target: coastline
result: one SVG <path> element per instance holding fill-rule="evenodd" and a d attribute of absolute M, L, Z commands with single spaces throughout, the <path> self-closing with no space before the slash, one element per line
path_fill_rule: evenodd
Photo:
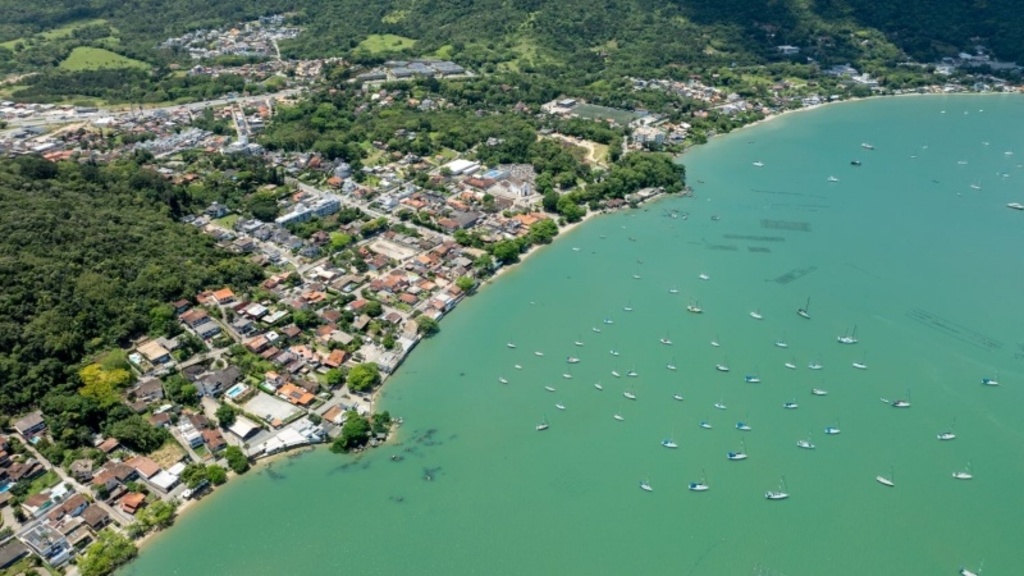
<path fill-rule="evenodd" d="M 983 96 L 1005 96 L 1009 94 L 1019 95 L 1019 92 L 961 92 L 959 93 L 922 93 L 884 94 L 838 100 L 770 114 L 759 120 L 742 126 L 727 133 L 717 134 L 708 140 L 731 134 L 762 124 L 767 124 L 780 118 L 794 114 L 845 103 L 862 102 L 878 99 L 898 97 Z M 550 243 L 530 246 L 528 250 L 520 255 L 518 262 L 499 268 L 492 276 L 481 282 L 478 291 L 495 282 L 509 271 L 517 269 L 536 253 L 546 247 L 554 244 L 592 219 L 607 214 L 632 209 L 627 207 L 609 210 L 589 211 L 580 221 L 567 224 L 559 229 L 559 233 Z M 319 449 L 319 445 L 311 445 L 298 451 L 285 451 L 254 461 L 249 473 L 258 472 L 261 467 L 270 467 L 283 456 L 298 457 Z M 176 512 L 175 519 L 176 523 L 182 519 L 187 511 L 198 508 L 200 504 L 237 479 L 237 475 L 231 474 L 227 483 L 215 489 L 198 500 L 182 501 Z M 134 542 L 140 553 L 154 540 L 160 535 L 175 527 L 173 526 L 149 533 Z M 372 394 L 370 400 L 371 409 L 375 409 L 380 395 L 388 381 L 395 374 L 390 374 Z M 381 446 L 391 444 L 393 440 L 397 440 L 399 427 L 395 427 Z M 663 198 L 675 196 L 674 194 L 661 194 L 642 203 L 646 205 L 657 202 Z M 690 151 L 703 145 L 699 144 L 688 148 L 674 156 L 681 160 Z"/>

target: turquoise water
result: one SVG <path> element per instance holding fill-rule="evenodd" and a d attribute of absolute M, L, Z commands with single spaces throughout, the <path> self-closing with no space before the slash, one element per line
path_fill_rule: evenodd
<path fill-rule="evenodd" d="M 319 452 L 286 459 L 231 483 L 147 547 L 124 575 L 333 573 L 398 574 L 954 574 L 959 566 L 985 567 L 985 574 L 1018 574 L 1024 566 L 1019 480 L 1024 472 L 1021 406 L 1024 314 L 1018 302 L 1024 275 L 1016 250 L 1024 239 L 1024 214 L 1004 208 L 1008 201 L 1024 201 L 1024 100 L 1016 96 L 899 98 L 840 105 L 793 115 L 716 140 L 685 157 L 695 197 L 667 199 L 637 211 L 601 217 L 560 239 L 459 307 L 386 386 L 383 406 L 406 419 L 397 444 L 354 458 Z M 765 501 L 785 476 L 788 501 Z M 704 472 L 711 489 L 703 494 L 686 490 Z M 950 475 L 971 463 L 975 478 L 959 482 Z M 859 344 L 840 345 L 835 338 L 855 329 Z M 879 399 L 911 399 L 907 410 L 894 409 Z M 725 453 L 744 447 L 750 458 L 728 462 Z M 809 436 L 818 449 L 801 451 L 794 443 Z M 894 489 L 875 483 L 876 475 L 893 476 Z M 810 297 L 811 321 L 795 314 Z M 705 313 L 687 314 L 685 305 L 698 300 Z M 955 423 L 955 441 L 935 439 Z M 1002 387 L 981 386 L 982 377 L 998 377 Z M 680 445 L 676 451 L 658 445 L 669 436 Z M 829 424 L 843 428 L 837 437 L 822 433 Z M 763 382 L 747 385 L 743 375 L 757 373 Z M 748 433 L 733 428 L 740 419 L 753 427 Z M 827 388 L 828 396 L 811 396 L 811 387 Z M 533 428 L 546 418 L 551 428 L 539 433 Z M 646 478 L 655 491 L 638 489 Z M 569 354 L 583 360 L 569 368 Z"/>

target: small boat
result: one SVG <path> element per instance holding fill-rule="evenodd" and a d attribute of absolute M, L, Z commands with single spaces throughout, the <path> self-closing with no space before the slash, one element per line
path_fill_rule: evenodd
<path fill-rule="evenodd" d="M 688 488 L 690 491 L 699 492 L 707 491 L 710 488 L 706 482 L 706 473 L 702 468 L 702 475 L 700 481 L 694 482 L 689 483 Z"/>
<path fill-rule="evenodd" d="M 628 372 L 627 373 L 627 377 L 636 377 L 639 375 L 637 374 L 635 367 Z"/>
<path fill-rule="evenodd" d="M 574 247 L 571 249 L 575 252 L 579 252 L 580 250 L 580 248 L 578 247 Z"/>
<path fill-rule="evenodd" d="M 834 176 L 829 176 L 827 180 L 828 182 L 833 183 L 839 182 L 839 179 Z"/>
<path fill-rule="evenodd" d="M 637 274 L 634 274 L 632 277 L 637 280 L 641 279 L 641 276 Z"/>
<path fill-rule="evenodd" d="M 1011 202 L 1006 205 L 1006 206 L 1011 209 L 1016 210 L 1024 210 L 1024 204 L 1016 202 Z"/>
<path fill-rule="evenodd" d="M 592 327 L 592 332 L 596 333 L 600 333 L 602 332 L 601 329 L 595 326 L 596 327 Z"/>
<path fill-rule="evenodd" d="M 751 164 L 756 167 L 763 167 L 764 165 L 764 163 L 762 161 L 758 160 L 759 161 L 755 161 Z"/>
<path fill-rule="evenodd" d="M 786 499 L 791 495 L 786 491 L 785 484 L 785 478 L 782 476 L 779 486 L 778 490 L 774 491 L 765 491 L 765 498 L 768 500 L 782 500 Z"/>
<path fill-rule="evenodd" d="M 579 340 L 574 341 L 574 345 L 578 347 L 583 347 L 584 345 L 583 341 L 581 339 L 577 339 Z"/>
<path fill-rule="evenodd" d="M 620 421 L 624 421 L 624 417 L 619 414 L 614 414 L 613 417 L 615 420 Z"/>
<path fill-rule="evenodd" d="M 717 335 L 715 339 L 710 341 L 711 346 L 714 347 L 720 347 L 720 343 L 718 338 Z"/>
<path fill-rule="evenodd" d="M 810 319 L 809 311 L 809 307 L 810 297 L 808 297 L 805 306 L 797 310 L 798 315 L 806 319 Z"/>
<path fill-rule="evenodd" d="M 518 346 L 512 342 L 509 342 L 505 345 L 510 349 L 514 349 Z"/>
<path fill-rule="evenodd" d="M 676 444 L 673 439 L 670 438 L 661 440 L 661 446 L 667 448 L 674 449 L 678 448 L 677 442 Z"/>
<path fill-rule="evenodd" d="M 604 389 L 602 384 L 598 382 L 594 384 L 594 387 L 598 390 L 603 390 Z"/>
<path fill-rule="evenodd" d="M 812 362 L 808 364 L 808 368 L 811 370 L 819 370 L 823 369 L 823 365 L 819 362 Z"/>
<path fill-rule="evenodd" d="M 760 313 L 759 308 L 758 310 L 752 311 L 749 314 L 750 317 L 756 320 L 762 320 L 764 316 Z"/>
<path fill-rule="evenodd" d="M 856 361 L 852 363 L 853 367 L 860 370 L 865 370 L 869 367 L 863 362 L 858 362 Z"/>
<path fill-rule="evenodd" d="M 881 484 L 888 487 L 894 487 L 894 476 L 891 467 L 890 471 L 890 475 L 888 477 L 881 475 L 876 476 L 876 481 Z"/>
<path fill-rule="evenodd" d="M 775 342 L 775 346 L 781 348 L 787 348 L 789 347 L 788 343 L 782 340 L 779 340 Z"/>
<path fill-rule="evenodd" d="M 737 430 L 744 431 L 751 431 L 752 427 L 744 422 L 740 421 L 736 423 L 735 427 Z"/>
<path fill-rule="evenodd" d="M 563 410 L 563 412 L 566 408 L 564 404 L 560 403 L 556 403 L 555 406 L 558 410 Z"/>
<path fill-rule="evenodd" d="M 960 480 L 969 480 L 973 478 L 973 474 L 971 470 L 971 465 L 969 462 L 965 471 L 957 471 L 952 473 L 952 478 Z"/>
<path fill-rule="evenodd" d="M 691 313 L 698 314 L 702 313 L 703 309 L 696 303 L 692 303 L 687 305 L 686 310 Z"/>
<path fill-rule="evenodd" d="M 610 349 L 610 354 L 613 356 L 619 356 L 619 352 L 616 350 L 612 349 L 611 351 Z"/>
<path fill-rule="evenodd" d="M 677 367 L 674 362 L 673 362 L 666 364 L 666 368 L 671 371 L 676 371 Z"/>
<path fill-rule="evenodd" d="M 678 288 L 674 287 L 669 289 L 669 293 L 672 294 L 678 294 L 679 292 Z"/>
<path fill-rule="evenodd" d="M 907 400 L 899 399 L 895 400 L 890 403 L 892 407 L 897 408 L 908 408 L 911 406 L 910 397 L 910 393 L 908 389 L 907 394 Z"/>
<path fill-rule="evenodd" d="M 503 377 L 499 377 L 499 382 L 502 384 L 507 384 L 508 382 L 508 380 L 507 379 Z"/>
<path fill-rule="evenodd" d="M 536 425 L 535 430 L 540 431 L 547 430 L 549 426 L 546 417 L 543 422 L 540 424 Z"/>
<path fill-rule="evenodd" d="M 624 392 L 623 391 L 623 396 L 628 399 L 631 400 L 636 400 L 636 396 L 632 391 L 628 390 Z"/>
<path fill-rule="evenodd" d="M 745 451 L 745 444 L 741 439 L 741 450 L 737 452 L 732 452 L 734 451 L 727 452 L 727 459 L 734 461 L 745 460 L 748 456 Z"/>
<path fill-rule="evenodd" d="M 621 377 L 619 373 L 616 371 L 614 370 L 610 373 L 616 378 Z"/>
<path fill-rule="evenodd" d="M 604 318 L 603 321 L 604 324 L 609 325 L 613 324 L 614 322 L 612 319 L 608 318 Z"/>
<path fill-rule="evenodd" d="M 826 390 L 817 388 L 812 388 L 812 392 L 811 390 L 812 395 L 819 396 L 825 396 L 829 393 Z"/>
<path fill-rule="evenodd" d="M 720 372 L 729 372 L 730 370 L 729 366 L 727 364 L 727 359 L 726 359 L 721 363 L 716 364 L 716 370 Z"/>
<path fill-rule="evenodd" d="M 837 418 L 837 423 L 833 426 L 827 426 L 824 430 L 825 434 L 830 435 L 837 435 L 841 433 L 841 429 Z"/>
<path fill-rule="evenodd" d="M 550 392 L 555 392 L 556 390 L 556 388 L 552 386 L 545 386 L 544 389 Z"/>
<path fill-rule="evenodd" d="M 761 379 L 757 375 L 753 374 L 749 374 L 744 376 L 744 379 L 746 383 L 760 383 Z"/>
<path fill-rule="evenodd" d="M 797 441 L 797 447 L 804 449 L 815 449 L 816 447 L 809 437 L 808 439 L 801 439 Z"/>
<path fill-rule="evenodd" d="M 699 425 L 703 429 L 709 430 L 712 429 L 712 425 L 706 421 L 701 421 Z"/>
<path fill-rule="evenodd" d="M 784 409 L 796 409 L 800 406 L 799 405 L 794 399 L 791 401 L 786 402 L 782 405 Z"/>
<path fill-rule="evenodd" d="M 535 356 L 542 357 L 544 356 L 544 353 L 540 351 L 536 351 L 534 352 Z"/>
<path fill-rule="evenodd" d="M 837 337 L 837 341 L 842 344 L 854 344 L 858 343 L 858 339 L 856 337 L 856 327 L 855 325 L 852 334 L 845 334 Z"/>
<path fill-rule="evenodd" d="M 677 393 L 676 393 L 672 395 L 673 399 L 677 400 L 678 401 L 682 401 L 684 400 L 683 396 Z"/>
<path fill-rule="evenodd" d="M 982 378 L 982 384 L 986 386 L 999 386 L 998 375 L 997 373 L 996 377 L 990 378 Z"/>
<path fill-rule="evenodd" d="M 954 419 L 948 431 L 942 432 L 937 435 L 937 439 L 941 441 L 948 441 L 952 440 L 956 438 L 955 430 L 956 420 Z"/>
<path fill-rule="evenodd" d="M 783 364 L 787 369 L 794 370 L 798 367 L 792 362 L 787 362 Z"/>
<path fill-rule="evenodd" d="M 623 310 L 627 312 L 632 312 L 633 310 L 633 308 L 630 300 L 623 308 Z"/>
<path fill-rule="evenodd" d="M 961 576 L 980 576 L 980 569 L 976 572 L 971 570 L 964 567 L 960 567 L 958 574 Z"/>
<path fill-rule="evenodd" d="M 522 369 L 522 366 L 519 364 L 515 364 L 514 367 L 515 369 L 520 370 Z"/>
<path fill-rule="evenodd" d="M 653 490 L 652 486 L 650 485 L 649 481 L 645 480 L 640 482 L 640 488 L 645 491 L 650 492 L 654 491 Z"/>
<path fill-rule="evenodd" d="M 710 276 L 708 274 L 704 273 L 700 273 L 698 277 L 701 281 L 706 281 L 710 280 Z"/>
<path fill-rule="evenodd" d="M 568 356 L 566 360 L 568 364 L 575 364 L 580 362 L 580 358 L 572 356 Z"/>
<path fill-rule="evenodd" d="M 664 345 L 672 345 L 672 341 L 668 338 L 664 337 L 660 339 L 660 343 Z"/>
<path fill-rule="evenodd" d="M 562 376 L 565 379 L 572 379 L 573 377 L 571 373 L 567 372 L 565 373 L 563 373 Z"/>
<path fill-rule="evenodd" d="M 857 160 L 851 160 L 850 164 L 853 166 L 860 166 L 862 165 L 861 161 Z"/>
<path fill-rule="evenodd" d="M 721 410 L 725 410 L 728 408 L 727 407 L 723 402 L 719 401 L 712 406 L 717 409 Z"/>
<path fill-rule="evenodd" d="M 974 190 L 979 191 L 982 189 L 980 185 L 978 184 L 972 183 L 970 186 L 970 188 Z"/>
<path fill-rule="evenodd" d="M 868 150 L 874 150 L 874 146 L 868 143 L 862 143 L 861 146 L 861 148 Z"/>

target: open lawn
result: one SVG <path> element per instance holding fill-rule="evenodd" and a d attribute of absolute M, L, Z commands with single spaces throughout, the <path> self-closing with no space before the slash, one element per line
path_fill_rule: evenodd
<path fill-rule="evenodd" d="M 71 36 L 75 30 L 93 25 L 101 25 L 107 22 L 103 19 L 90 19 L 76 22 L 57 28 L 41 32 L 34 37 L 46 40 L 55 40 L 65 38 Z M 12 40 L 0 43 L 3 48 L 13 49 L 18 42 L 23 42 L 27 40 L 25 37 Z"/>
<path fill-rule="evenodd" d="M 236 222 L 242 217 L 238 214 L 231 214 L 215 220 L 212 222 L 228 230 L 231 230 Z"/>
<path fill-rule="evenodd" d="M 56 485 L 60 482 L 60 478 L 57 473 L 52 470 L 47 470 L 44 474 L 32 480 L 29 486 L 27 494 L 31 495 L 40 493 L 44 490 L 52 487 Z"/>
<path fill-rule="evenodd" d="M 580 104 L 573 109 L 573 112 L 580 117 L 585 119 L 598 120 L 610 119 L 621 125 L 625 125 L 643 114 L 630 111 L 589 104 Z"/>
<path fill-rule="evenodd" d="M 357 49 L 366 51 L 375 54 L 380 54 L 399 51 L 410 48 L 417 42 L 413 39 L 391 34 L 371 34 L 358 45 Z"/>
<path fill-rule="evenodd" d="M 184 449 L 176 440 L 170 439 L 159 449 L 149 455 L 149 458 L 165 469 L 182 460 L 186 453 Z"/>
<path fill-rule="evenodd" d="M 148 63 L 132 59 L 104 49 L 80 46 L 73 49 L 70 55 L 60 63 L 59 67 L 66 70 L 93 70 L 105 68 L 150 68 Z"/>

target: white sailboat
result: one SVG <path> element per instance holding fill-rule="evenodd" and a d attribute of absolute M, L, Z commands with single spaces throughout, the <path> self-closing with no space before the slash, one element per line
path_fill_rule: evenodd
<path fill-rule="evenodd" d="M 714 347 L 720 347 L 720 340 L 717 335 L 714 339 L 710 341 L 711 346 Z"/>
<path fill-rule="evenodd" d="M 594 385 L 595 389 L 603 391 L 604 390 L 603 386 L 600 382 L 596 382 Z"/>
<path fill-rule="evenodd" d="M 550 392 L 554 392 L 556 391 L 555 387 L 548 385 L 547 384 L 544 388 L 548 391 Z"/>
<path fill-rule="evenodd" d="M 623 391 L 623 396 L 628 399 L 631 400 L 636 400 L 636 395 L 631 389 L 624 392 Z"/>
<path fill-rule="evenodd" d="M 631 304 L 631 301 L 628 301 L 626 306 L 624 306 L 623 310 L 627 312 L 632 312 L 633 310 L 633 308 Z"/>
<path fill-rule="evenodd" d="M 881 484 L 888 487 L 894 487 L 894 476 L 893 471 L 891 466 L 890 470 L 890 474 L 888 477 L 881 475 L 876 476 L 876 481 Z"/>
<path fill-rule="evenodd" d="M 844 333 L 843 335 L 837 337 L 837 342 L 844 344 L 854 344 L 858 343 L 858 339 L 856 338 L 856 334 L 857 326 L 855 325 L 853 329 L 852 333 L 848 334 Z"/>
<path fill-rule="evenodd" d="M 979 567 L 978 571 L 973 571 L 965 567 L 960 567 L 959 572 L 958 571 L 959 576 L 980 576 L 981 568 Z"/>
<path fill-rule="evenodd" d="M 788 343 L 783 340 L 778 340 L 775 342 L 775 346 L 779 348 L 784 348 L 784 349 L 789 347 Z"/>
<path fill-rule="evenodd" d="M 677 366 L 675 362 L 675 361 L 674 357 L 673 360 L 666 364 L 666 368 L 671 371 L 675 371 L 677 370 Z"/>
<path fill-rule="evenodd" d="M 785 409 L 796 409 L 800 406 L 799 405 L 794 398 L 792 401 L 785 402 L 783 405 L 784 410 Z"/>
<path fill-rule="evenodd" d="M 806 319 L 810 319 L 809 311 L 809 307 L 810 297 L 808 296 L 805 306 L 797 310 L 798 315 Z"/>
<path fill-rule="evenodd" d="M 555 406 L 558 410 L 562 410 L 562 411 L 566 410 L 566 409 L 565 405 L 559 402 L 560 403 L 556 403 Z"/>
<path fill-rule="evenodd" d="M 727 359 L 724 359 L 722 363 L 720 363 L 716 364 L 716 370 L 723 373 L 731 371 L 727 363 Z"/>
<path fill-rule="evenodd" d="M 567 356 L 566 360 L 568 364 L 575 364 L 580 362 L 580 358 L 572 356 Z"/>
<path fill-rule="evenodd" d="M 689 313 L 699 314 L 703 312 L 703 309 L 699 306 L 699 302 L 692 302 L 685 307 Z"/>
<path fill-rule="evenodd" d="M 517 347 L 516 344 L 510 341 L 505 345 L 510 349 L 514 349 Z"/>
<path fill-rule="evenodd" d="M 719 400 L 721 401 L 714 403 L 713 407 L 719 410 L 726 410 L 727 408 L 723 401 Z"/>
<path fill-rule="evenodd" d="M 727 459 L 731 461 L 739 461 L 744 460 L 748 458 L 743 440 L 741 438 L 741 450 L 736 452 L 731 451 L 727 453 Z"/>
<path fill-rule="evenodd" d="M 618 378 L 621 377 L 619 373 L 615 370 L 612 370 L 611 373 L 614 377 Z"/>
<path fill-rule="evenodd" d="M 754 319 L 757 320 L 762 320 L 764 316 L 760 313 L 760 309 L 757 309 L 757 310 L 749 312 L 749 316 Z"/>
<path fill-rule="evenodd" d="M 581 334 L 580 336 L 575 342 L 574 340 L 574 345 L 578 347 L 582 347 L 584 346 L 584 342 L 582 341 Z"/>
<path fill-rule="evenodd" d="M 799 448 L 812 450 L 816 448 L 815 444 L 812 441 L 810 434 L 807 439 L 801 439 L 797 441 L 797 445 Z"/>
<path fill-rule="evenodd" d="M 627 371 L 627 377 L 636 377 L 639 375 L 638 374 L 634 365 L 628 373 Z"/>
<path fill-rule="evenodd" d="M 986 386 L 999 386 L 998 375 L 998 371 L 994 377 L 990 378 L 982 378 L 982 384 Z"/>
<path fill-rule="evenodd" d="M 761 381 L 760 377 L 756 374 L 748 374 L 744 376 L 744 379 L 746 383 L 760 383 Z"/>
<path fill-rule="evenodd" d="M 787 499 L 790 495 L 786 487 L 785 478 L 784 476 L 780 479 L 780 483 L 778 489 L 774 491 L 765 491 L 765 498 L 768 500 L 782 500 Z"/>
<path fill-rule="evenodd" d="M 956 438 L 955 429 L 956 420 L 954 419 L 948 431 L 937 433 L 937 439 L 941 441 L 948 441 L 952 440 Z"/>
<path fill-rule="evenodd" d="M 829 426 L 825 427 L 824 432 L 828 435 L 837 435 L 841 433 L 840 423 L 838 417 L 834 426 Z"/>
<path fill-rule="evenodd" d="M 743 421 L 738 421 L 735 426 L 736 429 L 740 431 L 750 431 L 753 429 L 750 425 Z"/>
<path fill-rule="evenodd" d="M 706 281 L 710 280 L 710 276 L 707 274 L 702 272 L 698 276 L 700 280 L 705 281 Z"/>
<path fill-rule="evenodd" d="M 522 366 L 519 364 L 515 364 L 514 367 L 515 369 L 520 370 L 522 369 Z"/>
<path fill-rule="evenodd" d="M 601 333 L 602 331 L 601 329 L 595 326 L 593 327 L 592 328 L 592 332 L 597 333 Z"/>
<path fill-rule="evenodd" d="M 669 289 L 669 293 L 672 294 L 678 294 L 679 292 L 678 288 L 674 286 L 673 287 Z"/>
<path fill-rule="evenodd" d="M 783 364 L 788 369 L 792 370 L 796 370 L 797 367 L 794 362 L 790 361 Z"/>
<path fill-rule="evenodd" d="M 831 183 L 835 183 L 839 181 L 839 179 L 834 176 L 829 176 L 827 180 L 827 181 Z"/>
<path fill-rule="evenodd" d="M 535 351 L 534 354 L 538 357 L 543 357 L 544 355 L 545 354 L 541 351 Z"/>
<path fill-rule="evenodd" d="M 624 417 L 617 413 L 613 415 L 613 418 L 618 421 L 624 421 Z"/>
<path fill-rule="evenodd" d="M 812 388 L 811 393 L 816 396 L 825 396 L 828 394 L 827 390 L 822 389 L 818 388 Z"/>
<path fill-rule="evenodd" d="M 504 377 L 499 377 L 499 379 L 498 379 L 501 384 L 507 384 L 508 382 L 508 380 Z"/>
<path fill-rule="evenodd" d="M 546 416 L 543 421 L 534 428 L 538 431 L 540 431 L 547 430 L 549 426 Z"/>
<path fill-rule="evenodd" d="M 650 485 L 649 480 L 645 480 L 640 482 L 640 488 L 645 491 L 648 492 L 652 492 L 653 490 L 652 486 Z"/>
<path fill-rule="evenodd" d="M 699 425 L 703 429 L 709 430 L 712 429 L 712 425 L 708 422 L 706 420 L 702 420 Z"/>
<path fill-rule="evenodd" d="M 684 397 L 680 394 L 676 393 L 672 395 L 673 399 L 677 401 L 683 401 L 684 399 Z"/>
<path fill-rule="evenodd" d="M 693 482 L 689 483 L 688 488 L 690 491 L 699 492 L 707 491 L 710 488 L 706 481 L 706 472 L 702 468 L 702 474 L 701 479 L 697 482 Z"/>
<path fill-rule="evenodd" d="M 808 369 L 813 370 L 821 370 L 823 369 L 823 365 L 818 361 L 813 361 L 808 364 Z"/>
<path fill-rule="evenodd" d="M 863 360 L 859 361 L 853 361 L 852 366 L 856 369 L 863 370 L 867 370 L 868 366 L 866 364 Z"/>
<path fill-rule="evenodd" d="M 895 400 L 891 402 L 891 406 L 895 408 L 908 408 L 911 406 L 910 397 L 910 392 L 908 389 L 907 394 L 907 400 L 899 399 Z"/>
<path fill-rule="evenodd" d="M 972 467 L 970 461 L 964 471 L 957 471 L 952 473 L 952 478 L 960 480 L 968 480 L 973 479 Z"/>
<path fill-rule="evenodd" d="M 678 444 L 674 440 L 674 432 L 673 435 L 661 441 L 661 445 L 666 448 L 673 449 L 678 448 Z"/>
<path fill-rule="evenodd" d="M 611 348 L 610 353 L 612 356 L 618 356 L 620 355 L 618 351 L 614 349 L 612 349 Z"/>
<path fill-rule="evenodd" d="M 666 345 L 672 345 L 672 342 L 667 333 L 666 336 L 661 338 L 659 340 L 661 344 Z"/>
<path fill-rule="evenodd" d="M 752 163 L 754 167 L 762 167 L 764 166 L 764 162 L 757 160 Z"/>

